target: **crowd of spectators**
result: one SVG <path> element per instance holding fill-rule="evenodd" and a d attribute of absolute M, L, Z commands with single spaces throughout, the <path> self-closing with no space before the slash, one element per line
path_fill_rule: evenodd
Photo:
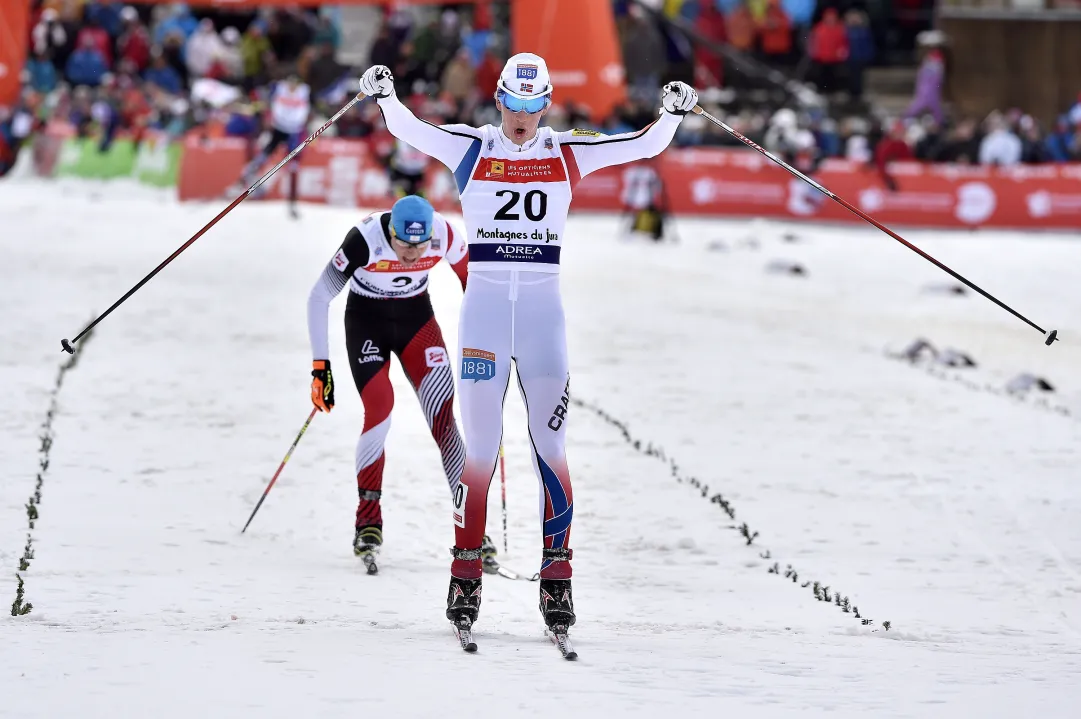
<path fill-rule="evenodd" d="M 923 49 L 914 101 L 903 117 L 890 119 L 818 109 L 796 110 L 721 101 L 717 87 L 738 85 L 736 76 L 726 77 L 723 58 L 707 46 L 693 43 L 677 26 L 690 26 L 701 39 L 724 43 L 775 66 L 808 74 L 827 95 L 835 91 L 857 98 L 862 94 L 862 72 L 873 61 L 883 37 L 876 20 L 857 6 L 841 7 L 814 0 L 649 0 L 647 10 L 628 0 L 612 0 L 626 67 L 629 99 L 601 122 L 591 122 L 588 108 L 558 99 L 545 121 L 558 129 L 587 126 L 608 133 L 636 130 L 653 121 L 660 84 L 678 78 L 698 85 L 709 109 L 751 138 L 773 149 L 863 161 L 905 159 L 1008 165 L 1081 159 L 1081 102 L 1048 128 L 1019 110 L 981 118 L 949 118 L 941 101 L 945 63 L 938 48 Z M 337 61 L 341 32 L 335 10 L 286 8 L 244 12 L 193 12 L 184 2 L 133 7 L 114 0 L 34 0 L 29 59 L 24 70 L 25 90 L 17 108 L 0 115 L 0 173 L 5 165 L 3 146 L 14 147 L 34 129 L 58 122 L 85 136 L 101 137 L 103 150 L 121 131 L 137 139 L 149 128 L 177 136 L 195 127 L 228 135 L 258 138 L 270 82 L 295 73 L 312 88 L 314 124 L 320 124 L 353 92 L 361 67 L 349 67 Z M 480 125 L 499 120 L 491 98 L 505 57 L 509 54 L 509 4 L 480 2 L 429 8 L 405 7 L 386 10 L 366 63 L 392 67 L 399 95 L 425 120 Z M 341 119 L 332 131 L 346 137 L 371 137 L 384 148 L 389 141 L 376 106 L 368 102 Z M 698 116 L 688 116 L 676 139 L 681 146 L 733 145 L 734 140 Z M 922 0 L 906 0 L 909 6 L 920 7 Z"/>

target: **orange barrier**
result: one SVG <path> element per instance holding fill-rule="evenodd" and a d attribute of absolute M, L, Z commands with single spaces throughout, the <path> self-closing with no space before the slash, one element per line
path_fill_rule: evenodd
<path fill-rule="evenodd" d="M 611 114 L 611 110 L 625 99 L 624 69 L 611 4 L 606 0 L 514 0 L 510 10 L 514 52 L 532 52 L 544 58 L 551 75 L 555 102 L 573 101 L 588 107 L 592 118 L 597 122 Z"/>
<path fill-rule="evenodd" d="M 0 106 L 11 105 L 18 100 L 21 90 L 21 82 L 20 77 L 28 51 L 27 46 L 30 29 L 29 24 L 30 17 L 29 12 L 30 0 L 0 0 Z"/>
<path fill-rule="evenodd" d="M 886 188 L 875 171 L 844 161 L 826 161 L 814 179 L 885 224 L 913 227 L 974 227 L 1078 229 L 1081 223 L 1081 164 L 1026 166 L 1010 169 L 896 162 L 889 168 L 899 188 L 895 193 Z M 653 161 L 666 186 L 671 212 L 685 215 L 730 216 L 860 222 L 850 213 L 755 153 L 742 150 L 714 149 L 669 150 Z M 361 140 L 322 138 L 304 151 L 299 167 L 299 193 L 302 200 L 349 206 L 380 207 L 391 201 L 388 176 Z M 244 187 L 234 187 L 247 160 L 247 142 L 233 138 L 200 139 L 194 136 L 187 138 L 178 181 L 179 199 L 233 199 Z M 620 211 L 625 167 L 614 167 L 587 176 L 576 186 L 572 210 Z M 428 173 L 427 194 L 437 208 L 454 210 L 458 204 L 451 174 L 433 161 Z M 281 183 L 287 174 L 283 169 L 270 181 L 266 198 L 282 198 Z"/>

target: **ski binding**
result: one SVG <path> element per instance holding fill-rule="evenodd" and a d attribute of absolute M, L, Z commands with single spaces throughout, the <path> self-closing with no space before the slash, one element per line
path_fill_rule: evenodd
<path fill-rule="evenodd" d="M 556 626 L 547 630 L 546 633 L 559 650 L 566 660 L 573 661 L 578 659 L 578 655 L 569 639 L 566 627 Z"/>

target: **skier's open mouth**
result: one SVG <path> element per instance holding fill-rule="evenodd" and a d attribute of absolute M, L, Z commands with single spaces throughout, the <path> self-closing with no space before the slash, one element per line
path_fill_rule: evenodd
<path fill-rule="evenodd" d="M 524 137 L 525 133 L 525 129 L 521 128 L 515 128 L 514 131 L 515 138 L 519 138 Z"/>

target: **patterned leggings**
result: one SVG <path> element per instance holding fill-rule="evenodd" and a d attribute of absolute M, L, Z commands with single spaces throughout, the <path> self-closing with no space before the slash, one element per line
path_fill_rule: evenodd
<path fill-rule="evenodd" d="M 433 436 L 440 450 L 443 467 L 452 495 L 460 482 L 465 460 L 465 449 L 453 415 L 453 369 L 427 293 L 404 299 L 370 299 L 350 292 L 345 315 L 346 341 L 353 377 L 364 406 L 364 425 L 356 449 L 356 470 L 359 498 L 356 520 L 357 527 L 376 525 L 382 527 L 380 498 L 385 457 L 384 444 L 389 429 L 394 397 L 389 375 L 390 353 L 396 354 L 420 401 Z"/>

